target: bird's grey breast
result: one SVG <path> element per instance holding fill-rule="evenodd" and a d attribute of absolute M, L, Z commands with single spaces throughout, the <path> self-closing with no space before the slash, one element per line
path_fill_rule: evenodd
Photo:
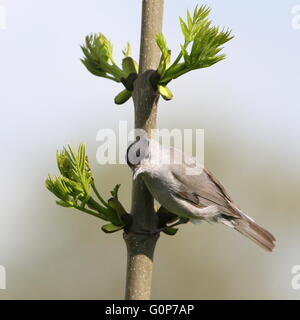
<path fill-rule="evenodd" d="M 190 217 L 192 213 L 187 206 L 187 204 L 176 196 L 181 189 L 181 184 L 174 176 L 172 172 L 168 166 L 161 165 L 155 170 L 150 170 L 142 174 L 144 182 L 154 198 L 163 206 L 167 209 L 173 213 L 181 216 Z"/>

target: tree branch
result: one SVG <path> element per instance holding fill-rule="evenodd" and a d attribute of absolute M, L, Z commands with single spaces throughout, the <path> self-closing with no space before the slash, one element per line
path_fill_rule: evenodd
<path fill-rule="evenodd" d="M 153 261 L 153 256 L 156 243 L 159 237 L 159 233 L 153 233 L 153 231 L 158 229 L 158 218 L 154 210 L 154 200 L 140 178 L 133 182 L 132 195 L 132 206 L 131 210 L 132 218 L 132 224 L 128 233 L 124 233 L 124 237 L 127 247 L 128 258 L 127 263 L 127 274 L 125 299 L 136 300 L 143 300 L 150 299 Z M 152 87 L 149 79 L 152 74 L 158 67 L 160 56 L 160 52 L 155 41 L 155 36 L 162 31 L 163 11 L 163 0 L 143 0 L 142 13 L 141 40 L 140 49 L 139 74 L 137 79 L 134 84 L 134 90 L 132 95 L 135 109 L 135 129 L 145 129 L 149 137 L 151 134 L 151 130 L 156 127 L 157 105 L 159 94 Z"/>

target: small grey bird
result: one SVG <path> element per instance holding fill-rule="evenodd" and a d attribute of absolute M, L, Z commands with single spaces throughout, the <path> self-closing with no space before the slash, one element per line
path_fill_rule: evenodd
<path fill-rule="evenodd" d="M 221 223 L 238 231 L 264 249 L 271 252 L 275 246 L 275 239 L 272 234 L 255 223 L 254 220 L 242 212 L 217 178 L 204 168 L 192 158 L 175 148 L 164 148 L 157 140 L 144 138 L 134 142 L 128 147 L 126 156 L 127 162 L 133 171 L 133 179 L 140 175 L 153 197 L 164 207 L 169 211 L 181 217 L 189 218 L 191 222 L 196 223 L 203 221 Z"/>

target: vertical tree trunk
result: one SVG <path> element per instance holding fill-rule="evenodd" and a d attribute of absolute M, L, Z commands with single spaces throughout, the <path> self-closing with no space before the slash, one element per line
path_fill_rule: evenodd
<path fill-rule="evenodd" d="M 126 290 L 125 299 L 134 300 L 143 300 L 150 299 L 153 261 L 153 256 L 156 243 L 159 237 L 159 233 L 153 233 L 158 227 L 158 220 L 154 210 L 154 200 L 140 178 L 133 182 L 132 195 L 132 206 L 131 210 L 132 218 L 132 224 L 128 233 L 124 233 L 124 237 L 127 247 L 127 269 Z M 163 11 L 163 0 L 143 0 L 142 11 L 140 57 L 139 63 L 140 67 L 138 77 L 134 84 L 133 99 L 135 111 L 135 128 L 145 130 L 150 137 L 152 129 L 156 127 L 157 105 L 159 95 L 152 87 L 149 80 L 150 76 L 158 67 L 160 56 L 160 52 L 155 41 L 155 36 L 162 31 Z"/>

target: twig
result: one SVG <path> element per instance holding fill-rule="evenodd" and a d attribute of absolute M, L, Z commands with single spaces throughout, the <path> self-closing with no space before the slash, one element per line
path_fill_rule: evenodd
<path fill-rule="evenodd" d="M 150 300 L 154 249 L 160 234 L 151 232 L 158 229 L 158 218 L 154 210 L 154 202 L 152 197 L 142 181 L 138 178 L 133 182 L 131 215 L 132 213 L 132 224 L 128 233 L 124 233 L 124 237 L 127 247 L 128 258 L 127 263 L 127 275 L 125 299 L 134 300 Z M 163 11 L 163 0 L 143 0 L 142 13 L 141 39 L 140 52 L 140 67 L 138 77 L 134 84 L 133 98 L 135 110 L 135 128 L 145 130 L 150 137 L 151 131 L 156 127 L 157 105 L 159 94 L 152 87 L 149 80 L 154 71 L 158 67 L 160 56 L 160 52 L 155 42 L 155 36 L 162 31 Z M 140 234 L 144 230 L 149 231 L 149 234 Z"/>

